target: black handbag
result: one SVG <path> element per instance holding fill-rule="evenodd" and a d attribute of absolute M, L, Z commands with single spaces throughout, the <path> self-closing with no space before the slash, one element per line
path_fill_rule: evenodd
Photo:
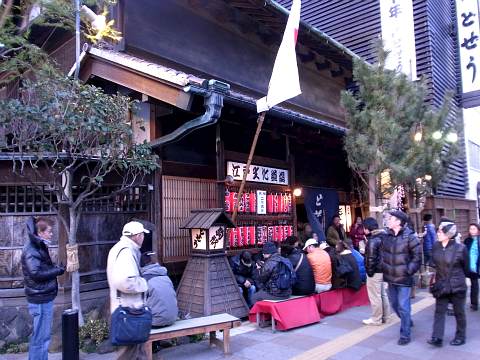
<path fill-rule="evenodd" d="M 449 281 L 451 277 L 451 273 L 453 268 L 454 260 L 457 249 L 457 244 L 454 244 L 453 255 L 450 261 L 447 274 L 447 278 L 439 281 L 436 280 L 436 275 L 432 277 L 432 281 L 429 287 L 429 291 L 434 298 L 439 298 L 446 295 L 449 295 L 451 292 Z"/>
<path fill-rule="evenodd" d="M 139 308 L 126 307 L 121 305 L 121 292 L 117 290 L 117 297 L 120 301 L 120 306 L 118 306 L 112 314 L 111 319 L 110 339 L 113 346 L 125 346 L 144 343 L 149 339 L 152 323 L 152 313 L 149 307 L 145 306 L 145 293 L 142 292 L 143 306 Z M 140 275 L 141 271 L 136 260 L 135 261 Z M 125 247 L 118 252 L 120 253 Z"/>

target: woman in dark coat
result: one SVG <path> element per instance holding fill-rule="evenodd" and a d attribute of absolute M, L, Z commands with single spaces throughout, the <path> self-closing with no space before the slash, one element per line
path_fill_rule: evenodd
<path fill-rule="evenodd" d="M 466 285 L 466 275 L 468 271 L 468 257 L 466 247 L 462 244 L 456 243 L 455 238 L 457 235 L 457 226 L 452 222 L 444 219 L 439 226 L 437 232 L 438 241 L 433 245 L 432 254 L 432 261 L 436 271 L 435 280 L 440 286 L 440 295 L 437 295 L 436 300 L 434 320 L 432 338 L 426 342 L 437 347 L 442 347 L 445 325 L 445 316 L 449 302 L 452 303 L 456 320 L 456 331 L 454 339 L 450 343 L 450 345 L 456 346 L 465 344 L 466 332 L 466 325 L 465 306 L 467 286 Z"/>
<path fill-rule="evenodd" d="M 297 247 L 299 242 L 298 238 L 294 236 L 290 236 L 281 244 L 281 251 L 282 255 L 290 260 L 294 269 L 296 269 L 296 282 L 292 289 L 292 295 L 310 295 L 315 293 L 315 284 L 313 272 L 306 255 Z"/>
<path fill-rule="evenodd" d="M 469 227 L 469 237 L 465 239 L 464 243 L 467 249 L 468 254 L 469 258 L 469 270 L 467 275 L 470 279 L 471 285 L 471 290 L 470 294 L 471 306 L 472 311 L 478 311 L 479 284 L 480 262 L 480 255 L 479 257 L 480 249 L 480 228 L 478 224 L 472 223 Z"/>

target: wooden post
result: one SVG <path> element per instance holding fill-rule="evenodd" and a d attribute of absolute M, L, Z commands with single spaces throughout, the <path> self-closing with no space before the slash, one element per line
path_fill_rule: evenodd
<path fill-rule="evenodd" d="M 233 222 L 236 223 L 236 219 L 238 212 L 238 207 L 243 194 L 243 192 L 245 185 L 247 176 L 253 157 L 258 139 L 260 133 L 262 128 L 266 112 L 261 112 L 258 117 L 257 123 L 257 127 L 256 131 L 251 147 L 245 170 L 243 174 L 242 182 L 241 183 L 238 194 L 238 200 L 234 208 L 232 219 Z"/>
<path fill-rule="evenodd" d="M 225 184 L 223 181 L 225 178 L 225 162 L 224 147 L 224 143 L 221 136 L 221 127 L 220 123 L 217 123 L 216 130 L 216 160 L 217 182 L 218 203 L 218 207 L 224 208 L 225 204 L 224 205 L 225 189 Z"/>

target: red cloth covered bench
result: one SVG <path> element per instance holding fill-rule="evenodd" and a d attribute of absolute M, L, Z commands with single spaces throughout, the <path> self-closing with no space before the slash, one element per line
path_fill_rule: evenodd
<path fill-rule="evenodd" d="M 313 295 L 319 312 L 322 317 L 334 314 L 352 307 L 369 305 L 368 292 L 367 294 L 366 285 L 362 285 L 362 287 L 357 291 L 347 288 L 336 289 Z"/>
<path fill-rule="evenodd" d="M 249 316 L 249 321 L 258 323 L 263 313 L 271 315 L 272 323 L 272 331 L 278 330 L 286 330 L 318 322 L 321 320 L 315 300 L 312 296 L 305 296 L 301 297 L 296 297 L 278 301 L 265 300 L 257 302 L 250 311 Z"/>

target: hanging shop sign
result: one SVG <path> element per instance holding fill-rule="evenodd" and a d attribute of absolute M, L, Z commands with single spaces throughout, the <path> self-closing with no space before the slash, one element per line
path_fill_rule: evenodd
<path fill-rule="evenodd" d="M 458 37 L 462 84 L 462 90 L 463 94 L 480 90 L 480 75 L 477 71 L 477 64 L 480 60 L 480 47 L 479 38 L 480 34 L 478 1 L 474 0 L 467 1 L 457 0 L 456 5 Z"/>
<path fill-rule="evenodd" d="M 257 214 L 267 214 L 267 191 L 257 190 L 256 194 L 257 200 Z"/>
<path fill-rule="evenodd" d="M 285 185 L 289 185 L 289 177 L 288 170 L 276 168 L 261 166 L 252 164 L 249 169 L 246 180 L 251 182 L 255 182 L 271 184 Z M 243 174 L 246 168 L 246 164 L 232 161 L 227 161 L 227 175 L 233 176 L 234 180 L 241 181 L 243 177 Z"/>
<path fill-rule="evenodd" d="M 413 7 L 412 0 L 380 0 L 382 39 L 384 43 L 385 49 L 391 51 L 384 66 L 389 69 L 404 73 L 411 80 L 416 80 L 416 58 L 415 41 L 414 26 Z"/>

